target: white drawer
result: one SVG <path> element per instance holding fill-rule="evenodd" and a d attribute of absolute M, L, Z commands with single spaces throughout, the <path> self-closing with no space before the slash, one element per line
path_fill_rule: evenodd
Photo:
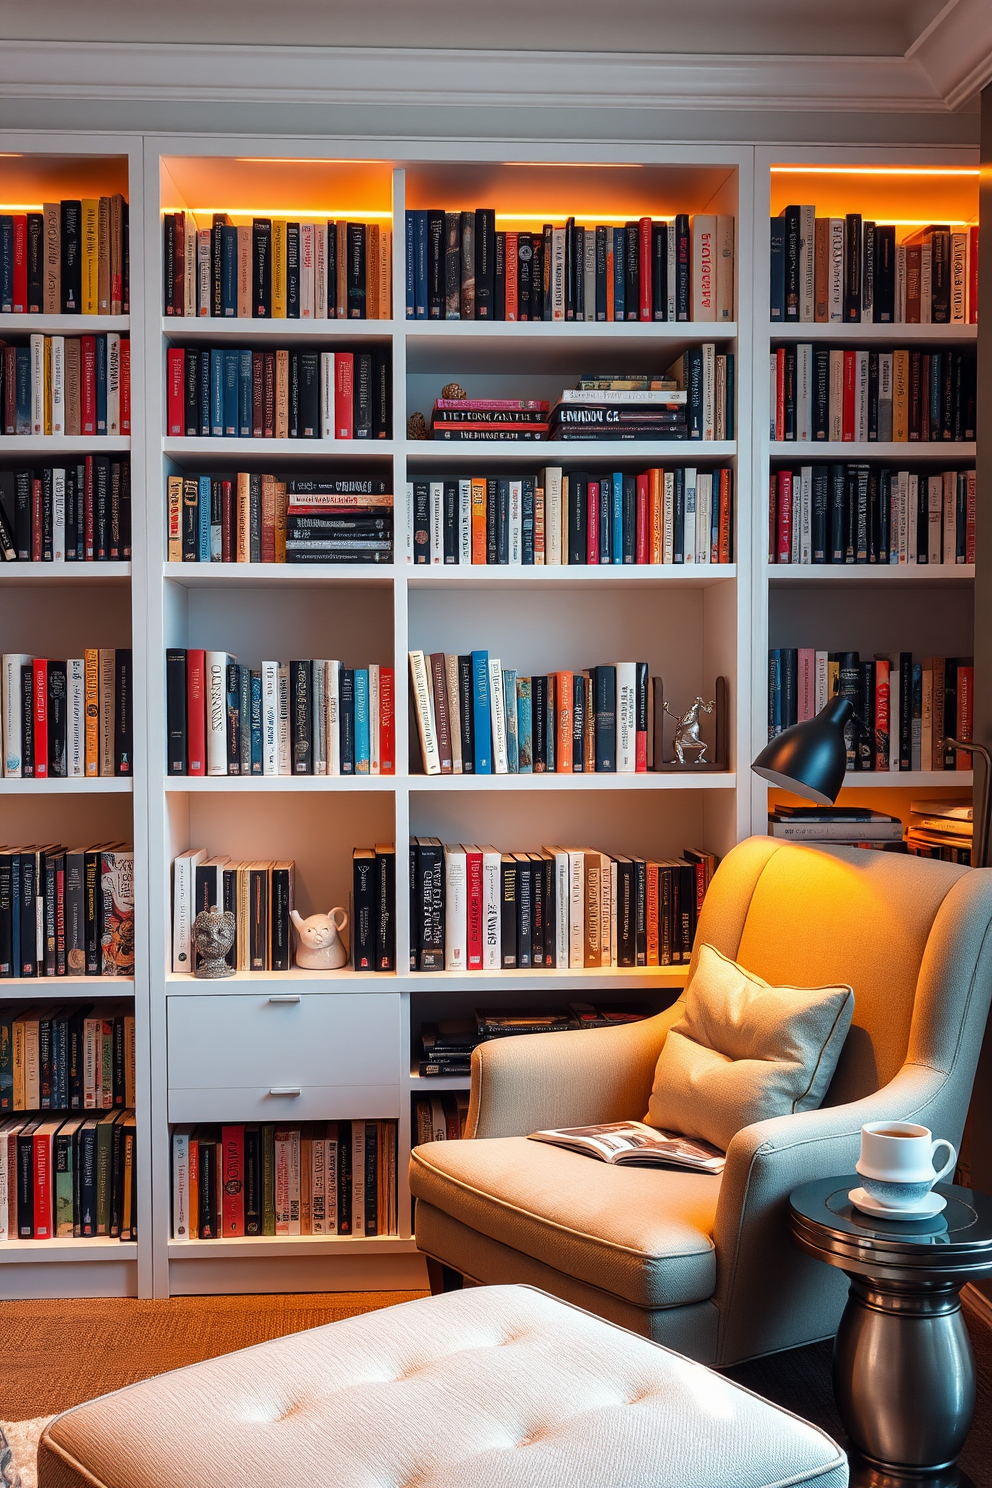
<path fill-rule="evenodd" d="M 400 1000 L 396 993 L 334 994 L 286 993 L 271 995 L 174 996 L 167 999 L 170 1121 L 341 1119 L 354 1116 L 383 1117 L 398 1115 L 401 1047 Z"/>

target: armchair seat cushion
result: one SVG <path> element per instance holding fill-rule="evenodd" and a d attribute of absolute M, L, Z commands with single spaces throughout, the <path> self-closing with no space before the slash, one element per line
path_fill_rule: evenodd
<path fill-rule="evenodd" d="M 653 1168 L 615 1167 L 528 1138 L 510 1137 L 485 1140 L 436 1142 L 417 1147 L 412 1154 L 410 1175 L 412 1193 L 472 1229 L 580 1281 L 602 1288 L 643 1309 L 675 1307 L 710 1299 L 717 1283 L 713 1232 L 721 1177 Z"/>

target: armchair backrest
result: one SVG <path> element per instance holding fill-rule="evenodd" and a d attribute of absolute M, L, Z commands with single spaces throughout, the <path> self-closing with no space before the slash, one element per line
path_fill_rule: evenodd
<path fill-rule="evenodd" d="M 889 1082 L 909 1058 L 949 1072 L 960 1035 L 968 991 L 967 979 L 947 976 L 948 957 L 960 963 L 962 950 L 974 966 L 979 947 L 961 947 L 960 938 L 976 920 L 966 912 L 971 869 L 902 855 L 840 847 L 814 847 L 753 836 L 728 853 L 716 873 L 701 912 L 690 976 L 694 975 L 699 943 L 707 942 L 771 983 L 813 986 L 842 982 L 851 985 L 856 999 L 852 1027 L 824 1104 L 836 1105 L 871 1094 Z"/>

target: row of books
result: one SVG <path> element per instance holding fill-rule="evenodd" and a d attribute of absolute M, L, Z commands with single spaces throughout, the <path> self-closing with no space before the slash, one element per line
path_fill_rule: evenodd
<path fill-rule="evenodd" d="M 570 216 L 562 227 L 544 224 L 541 232 L 497 231 L 494 208 L 454 211 L 415 209 L 406 213 L 406 314 L 408 320 L 589 321 L 734 321 L 735 225 L 732 215 L 678 214 L 669 220 L 644 217 L 621 226 L 583 225 Z"/>
<path fill-rule="evenodd" d="M 119 1005 L 47 1004 L 24 1007 L 0 1006 L 0 1112 L 122 1109 L 135 1105 L 135 1022 L 133 1014 L 121 1011 Z"/>
<path fill-rule="evenodd" d="M 204 1240 L 243 1237 L 347 1235 L 355 1237 L 397 1234 L 398 1222 L 397 1191 L 397 1123 L 393 1120 L 312 1122 L 290 1127 L 251 1124 L 175 1127 L 172 1134 L 173 1239 Z"/>
<path fill-rule="evenodd" d="M 163 216 L 164 312 L 165 316 L 310 319 L 391 319 L 391 231 L 374 224 L 340 221 L 290 221 L 280 218 L 255 218 L 249 223 L 233 225 L 226 213 L 214 213 L 210 228 L 200 228 L 191 212 L 174 212 Z"/>
<path fill-rule="evenodd" d="M 777 441 L 929 442 L 974 440 L 976 425 L 976 359 L 974 349 L 929 351 L 902 349 L 887 351 L 843 349 L 800 343 L 773 349 L 770 358 L 770 439 Z"/>
<path fill-rule="evenodd" d="M 97 561 L 128 561 L 131 556 L 131 484 L 129 460 L 92 454 L 69 466 L 0 470 L 0 561 L 74 562 Z"/>
<path fill-rule="evenodd" d="M 310 660 L 264 661 L 254 670 L 227 652 L 171 648 L 166 653 L 167 685 L 167 773 L 171 775 L 375 775 L 395 774 L 395 706 L 393 669 L 375 664 L 362 668 L 348 668 L 339 661 Z"/>
<path fill-rule="evenodd" d="M 974 564 L 975 558 L 976 470 L 968 469 L 929 474 L 859 463 L 834 463 L 771 471 L 769 498 L 769 562 L 800 564 Z"/>
<path fill-rule="evenodd" d="M 0 341 L 0 405 L 3 411 L 3 434 L 10 436 L 130 436 L 131 430 L 130 339 L 112 332 L 103 335 L 71 337 L 32 334 L 26 342 Z"/>
<path fill-rule="evenodd" d="M 178 855 L 173 862 L 173 932 L 172 968 L 175 973 L 196 972 L 200 962 L 192 938 L 192 926 L 199 911 L 220 909 L 234 915 L 235 936 L 225 960 L 234 971 L 288 971 L 292 963 L 291 911 L 293 907 L 295 864 L 291 861 L 237 861 L 225 856 L 210 856 L 205 849 L 190 849 Z"/>
<path fill-rule="evenodd" d="M 973 828 L 973 808 L 970 803 L 958 800 L 921 800 L 911 802 L 905 837 L 907 850 L 913 855 L 972 866 Z"/>
<path fill-rule="evenodd" d="M 432 1141 L 461 1139 L 464 1135 L 468 1113 L 468 1091 L 446 1091 L 415 1098 L 413 1105 L 413 1138 L 415 1145 L 421 1145 Z"/>
<path fill-rule="evenodd" d="M 617 1004 L 597 1005 L 574 1001 L 565 1008 L 540 1007 L 531 1009 L 478 1008 L 472 1019 L 447 1019 L 425 1024 L 421 1028 L 419 1070 L 421 1077 L 470 1075 L 472 1051 L 480 1044 L 494 1039 L 552 1032 L 615 1027 L 641 1020 L 651 1014 L 643 1004 Z M 419 1142 L 453 1139 L 462 1136 L 468 1109 L 468 1092 L 454 1092 L 451 1097 L 431 1096 L 416 1103 L 414 1112 Z"/>
<path fill-rule="evenodd" d="M 0 978 L 27 979 L 37 977 L 133 977 L 135 956 L 134 911 L 134 858 L 132 849 L 122 844 L 112 843 L 66 849 L 62 845 L 0 847 Z"/>
<path fill-rule="evenodd" d="M 789 205 L 770 224 L 770 318 L 772 322 L 952 324 L 976 323 L 978 302 L 978 226 L 955 232 L 947 225 L 930 224 L 897 243 L 895 225 L 864 221 L 858 212 L 841 217 L 817 217 L 815 205 Z"/>
<path fill-rule="evenodd" d="M 411 838 L 411 971 L 429 972 L 443 970 L 468 972 L 517 968 L 570 969 L 680 964 L 690 959 L 698 911 L 717 861 L 711 853 L 687 850 L 681 859 L 648 861 L 581 848 L 545 847 L 535 852 L 503 852 L 491 846 L 444 844 L 437 838 Z"/>
<path fill-rule="evenodd" d="M 8 778 L 85 778 L 133 775 L 132 650 L 122 649 L 87 649 L 81 658 L 57 660 L 10 652 L 2 656 L 2 732 L 4 776 Z"/>
<path fill-rule="evenodd" d="M 733 471 L 728 467 L 702 472 L 692 467 L 654 468 L 636 473 L 616 471 L 604 476 L 548 465 L 522 479 L 476 476 L 416 479 L 406 485 L 413 564 L 558 566 L 695 563 L 727 563 L 733 561 Z"/>
<path fill-rule="evenodd" d="M 816 714 L 835 692 L 850 699 L 855 716 L 845 727 L 849 771 L 971 770 L 971 755 L 948 744 L 948 739 L 972 739 L 974 670 L 971 657 L 950 658 L 930 656 L 914 661 L 911 651 L 862 659 L 857 650 L 834 653 L 807 648 L 775 648 L 769 652 L 769 737 Z"/>
<path fill-rule="evenodd" d="M 120 193 L 108 196 L 43 204 L 42 211 L 0 213 L 0 313 L 117 315 L 129 313 L 129 228 L 128 205 Z"/>
<path fill-rule="evenodd" d="M 768 812 L 768 835 L 787 841 L 805 843 L 822 843 L 857 846 L 869 845 L 878 849 L 894 851 L 902 847 L 904 825 L 899 817 L 866 808 L 843 806 L 798 807 L 778 804 Z"/>
<path fill-rule="evenodd" d="M 167 354 L 167 388 L 166 429 L 169 437 L 211 437 L 330 439 L 388 439 L 391 423 L 391 364 L 389 350 L 324 351 L 312 348 L 291 348 L 169 347 Z"/>
<path fill-rule="evenodd" d="M 390 563 L 393 559 L 393 499 L 385 480 L 324 475 L 281 479 L 271 474 L 241 471 L 232 478 L 207 474 L 170 475 L 167 479 L 168 562 L 357 563 Z"/>
<path fill-rule="evenodd" d="M 137 1238 L 137 1153 L 135 1111 L 129 1109 L 88 1117 L 81 1115 L 53 1119 L 12 1117 L 0 1124 L 0 1241 L 104 1238 L 133 1241 Z"/>

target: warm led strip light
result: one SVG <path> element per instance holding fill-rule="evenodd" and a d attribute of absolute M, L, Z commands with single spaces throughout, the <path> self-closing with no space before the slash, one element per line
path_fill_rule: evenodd
<path fill-rule="evenodd" d="M 385 162 L 368 158 L 358 159 L 314 157 L 235 157 L 235 163 L 282 164 L 288 164 L 311 165 L 329 167 L 345 164 L 386 166 Z"/>
<path fill-rule="evenodd" d="M 976 177 L 980 175 L 980 168 L 959 167 L 865 166 L 773 165 L 769 168 L 772 174 L 823 175 L 838 175 L 950 177 Z"/>
<path fill-rule="evenodd" d="M 363 208 L 306 207 L 289 209 L 276 209 L 253 206 L 230 206 L 226 207 L 194 206 L 185 208 L 161 209 L 161 216 L 171 215 L 175 211 L 187 211 L 194 215 L 211 215 L 218 213 L 236 216 L 296 219 L 309 220 L 316 212 L 323 216 L 348 217 L 364 220 L 370 218 L 391 220 L 392 211 L 374 211 Z"/>
<path fill-rule="evenodd" d="M 599 214 L 593 211 L 574 216 L 577 224 L 589 223 L 597 225 L 617 224 L 621 225 L 638 220 L 632 213 L 619 216 L 615 215 Z M 557 215 L 548 211 L 542 214 L 530 214 L 510 212 L 496 214 L 496 222 L 519 222 L 548 223 L 548 218 Z M 657 222 L 663 221 L 670 222 L 675 218 L 658 216 L 650 219 Z"/>
<path fill-rule="evenodd" d="M 0 212 L 8 213 L 43 212 L 43 204 L 6 204 L 0 203 Z"/>

